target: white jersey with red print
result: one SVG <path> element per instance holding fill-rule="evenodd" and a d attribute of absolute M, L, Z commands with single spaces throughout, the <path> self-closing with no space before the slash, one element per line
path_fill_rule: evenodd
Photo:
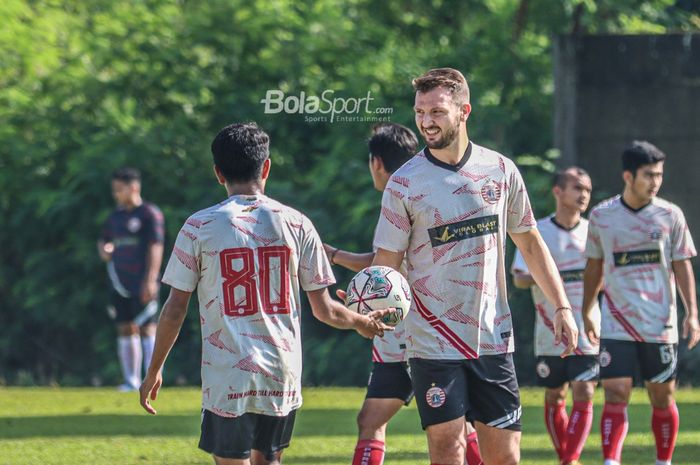
<path fill-rule="evenodd" d="M 403 320 L 395 326 L 393 331 L 385 332 L 383 337 L 376 336 L 373 338 L 372 361 L 380 363 L 388 363 L 403 362 L 407 361 L 406 353 L 405 326 L 405 320 Z M 406 263 L 405 259 L 402 268 L 400 271 L 406 277 Z M 376 228 L 375 230 L 375 236 L 373 242 L 373 246 L 376 239 Z M 376 253 L 376 245 L 374 249 Z"/>
<path fill-rule="evenodd" d="M 236 195 L 219 204 L 196 213 L 189 218 L 180 231 L 162 281 L 179 290 L 190 292 L 197 290 L 202 331 L 202 407 L 219 415 L 232 417 L 248 413 L 283 416 L 301 405 L 301 391 L 302 355 L 300 337 L 300 288 L 309 291 L 325 288 L 335 281 L 321 242 L 311 222 L 302 214 L 264 195 Z"/>
<path fill-rule="evenodd" d="M 653 198 L 650 203 L 638 210 L 634 210 L 625 204 L 622 198 L 618 195 L 597 205 L 591 212 L 586 254 L 588 258 L 603 259 L 604 284 L 602 312 L 601 337 L 609 339 L 659 343 L 678 343 L 678 336 L 675 281 L 671 262 L 691 258 L 697 254 L 682 211 L 676 205 L 659 198 Z"/>
<path fill-rule="evenodd" d="M 588 220 L 582 218 L 578 224 L 569 230 L 556 222 L 554 215 L 551 215 L 537 221 L 537 227 L 553 258 L 559 272 L 564 285 L 565 292 L 571 305 L 576 323 L 579 328 L 583 328 L 583 322 L 581 308 L 583 297 L 583 274 L 586 262 L 585 251 L 588 227 Z M 566 347 L 565 341 L 555 344 L 553 320 L 556 308 L 546 298 L 540 287 L 535 284 L 531 288 L 532 297 L 536 310 L 535 337 L 535 355 L 540 356 L 559 356 Z M 589 355 L 598 353 L 598 346 L 591 343 L 581 330 L 575 355 Z M 511 269 L 514 274 L 530 275 L 529 269 L 520 251 L 517 249 Z M 599 323 L 600 317 L 600 310 L 596 301 L 592 313 L 594 320 Z"/>
<path fill-rule="evenodd" d="M 470 143 L 458 166 L 448 165 L 435 158 L 427 148 L 415 156 L 395 172 L 383 194 L 382 207 L 375 246 L 393 252 L 407 252 L 408 279 L 413 291 L 413 308 L 406 319 L 408 358 L 445 359 L 472 359 L 484 355 L 513 352 L 513 330 L 510 310 L 508 306 L 504 257 L 507 232 L 520 233 L 532 229 L 535 225 L 526 190 L 520 174 L 511 160 L 489 149 Z"/>

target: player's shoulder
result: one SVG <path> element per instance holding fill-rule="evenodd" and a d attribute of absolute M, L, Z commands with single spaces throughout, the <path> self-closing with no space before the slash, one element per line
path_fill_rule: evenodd
<path fill-rule="evenodd" d="M 142 205 L 143 205 L 143 209 L 146 215 L 150 216 L 157 219 L 162 220 L 163 214 L 159 207 L 152 202 L 144 201 Z"/>
<path fill-rule="evenodd" d="M 540 218 L 536 220 L 536 225 L 538 230 L 543 231 L 549 230 L 555 227 L 555 226 L 552 220 L 552 219 L 554 215 L 553 213 L 541 218 Z"/>
<path fill-rule="evenodd" d="M 675 217 L 680 217 L 684 216 L 681 208 L 677 205 L 667 200 L 657 197 L 653 198 L 653 204 L 655 208 L 662 210 L 670 214 Z"/>
<path fill-rule="evenodd" d="M 481 163 L 487 164 L 501 169 L 506 175 L 514 171 L 518 171 L 517 167 L 513 160 L 499 152 L 495 150 L 476 144 L 472 142 L 472 156 L 478 157 Z"/>
<path fill-rule="evenodd" d="M 619 209 L 621 205 L 620 196 L 619 194 L 612 197 L 606 199 L 600 202 L 594 206 L 591 210 L 590 217 L 592 218 L 609 213 L 614 212 Z"/>
<path fill-rule="evenodd" d="M 424 176 L 424 167 L 428 162 L 423 150 L 421 150 L 407 161 L 395 171 L 393 172 L 388 181 L 388 185 L 396 185 L 393 187 L 409 188 L 412 181 L 423 174 Z"/>

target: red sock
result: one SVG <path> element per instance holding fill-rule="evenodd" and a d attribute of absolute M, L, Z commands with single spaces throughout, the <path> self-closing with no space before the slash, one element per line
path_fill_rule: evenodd
<path fill-rule="evenodd" d="M 547 429 L 549 433 L 558 456 L 561 459 L 566 449 L 566 427 L 568 423 L 568 419 L 565 402 L 564 401 L 553 404 L 545 403 L 545 420 Z"/>
<path fill-rule="evenodd" d="M 665 409 L 653 407 L 652 428 L 656 441 L 657 457 L 658 461 L 671 461 L 679 428 L 679 416 L 676 404 L 674 402 Z"/>
<path fill-rule="evenodd" d="M 566 431 L 566 446 L 565 451 L 562 457 L 562 463 L 568 463 L 577 460 L 580 456 L 590 431 L 593 417 L 593 404 L 589 401 L 579 401 L 574 403 Z"/>
<path fill-rule="evenodd" d="M 385 444 L 383 441 L 375 440 L 359 440 L 357 443 L 352 463 L 352 465 L 382 465 L 384 460 Z"/>
<path fill-rule="evenodd" d="M 605 402 L 601 420 L 601 436 L 604 459 L 611 459 L 621 463 L 621 455 L 623 443 L 628 430 L 627 404 L 623 403 L 609 403 Z"/>
<path fill-rule="evenodd" d="M 467 465 L 483 465 L 483 462 L 480 453 L 478 444 L 477 433 L 472 431 L 467 437 L 466 453 L 466 457 Z"/>

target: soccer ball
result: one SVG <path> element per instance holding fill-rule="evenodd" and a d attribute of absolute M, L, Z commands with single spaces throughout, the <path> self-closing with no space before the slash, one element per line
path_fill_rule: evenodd
<path fill-rule="evenodd" d="M 404 319 L 410 308 L 411 302 L 410 286 L 404 277 L 397 271 L 389 267 L 381 266 L 370 266 L 357 273 L 350 282 L 347 289 L 345 304 L 348 308 L 362 314 L 366 314 L 372 311 L 388 308 L 395 308 L 395 313 L 386 316 L 381 321 L 390 326 L 395 326 Z"/>

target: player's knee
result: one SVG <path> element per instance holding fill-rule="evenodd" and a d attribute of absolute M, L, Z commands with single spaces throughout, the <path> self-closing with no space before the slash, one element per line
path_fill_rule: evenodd
<path fill-rule="evenodd" d="M 628 403 L 631 391 L 627 385 L 615 384 L 610 385 L 606 385 L 604 389 L 605 389 L 605 398 L 606 402 L 615 403 Z"/>
<path fill-rule="evenodd" d="M 515 449 L 505 448 L 498 448 L 495 452 L 489 459 L 489 464 L 498 465 L 517 465 L 520 461 L 520 455 L 519 450 Z"/>
<path fill-rule="evenodd" d="M 566 386 L 558 388 L 550 388 L 546 389 L 545 394 L 545 400 L 547 404 L 553 405 L 566 400 L 566 396 L 567 392 Z"/>
<path fill-rule="evenodd" d="M 363 407 L 358 414 L 356 420 L 359 431 L 361 435 L 366 435 L 373 432 L 380 430 L 383 425 L 379 423 L 379 422 L 371 412 L 371 411 Z"/>

